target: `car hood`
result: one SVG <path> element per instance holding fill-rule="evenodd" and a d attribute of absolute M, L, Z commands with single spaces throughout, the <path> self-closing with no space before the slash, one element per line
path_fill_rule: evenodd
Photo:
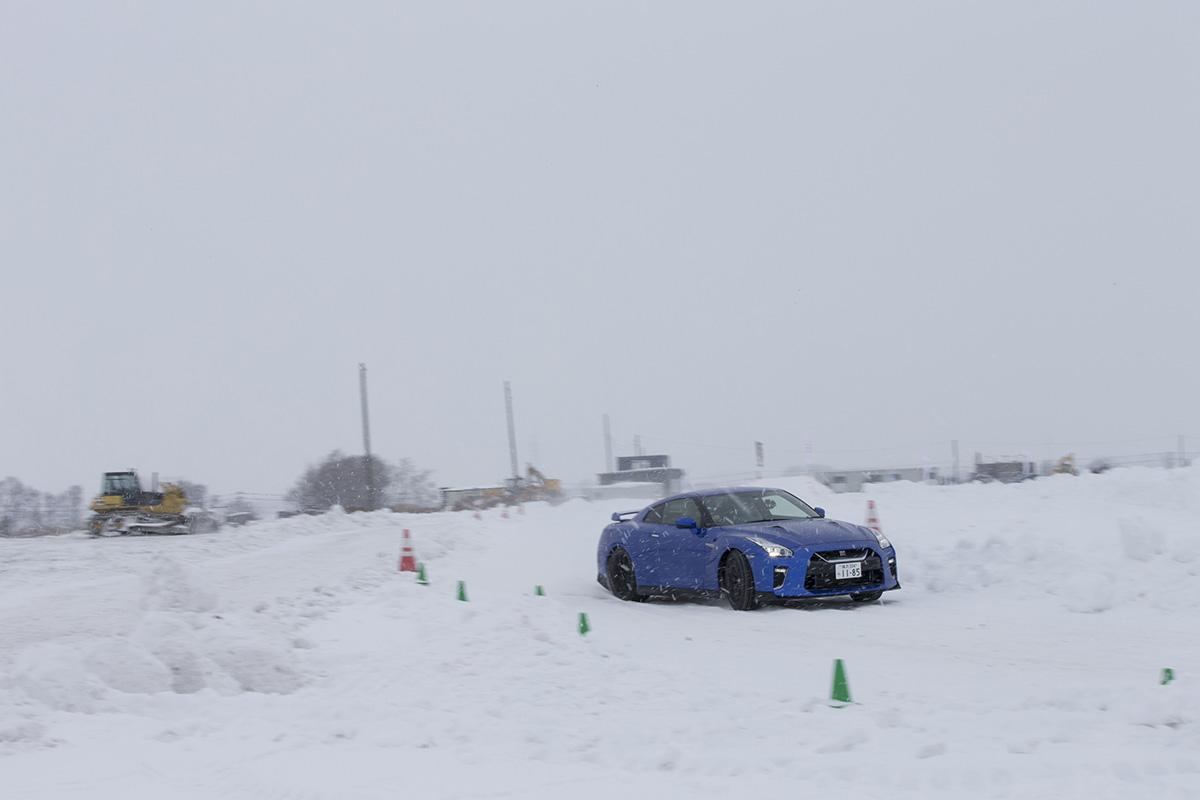
<path fill-rule="evenodd" d="M 723 528 L 726 534 L 752 536 L 792 548 L 860 542 L 871 545 L 876 545 L 878 541 L 869 528 L 841 521 L 821 518 L 822 519 L 795 520 L 734 526 Z"/>

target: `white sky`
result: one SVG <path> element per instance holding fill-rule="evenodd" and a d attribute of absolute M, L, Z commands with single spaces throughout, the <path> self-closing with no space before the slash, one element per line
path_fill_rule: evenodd
<path fill-rule="evenodd" d="M 375 452 L 432 467 L 440 484 L 492 483 L 509 470 L 501 381 L 513 382 L 521 458 L 571 481 L 603 467 L 600 414 L 610 413 L 621 453 L 635 433 L 697 475 L 752 467 L 753 439 L 766 441 L 769 467 L 800 463 L 807 442 L 825 463 L 947 461 L 950 438 L 972 449 L 1059 451 L 1059 442 L 1171 449 L 1179 432 L 1200 438 L 1200 386 L 1194 354 L 1200 332 L 1200 4 L 1190 2 L 368 3 L 66 3 L 0 2 L 0 471 L 44 489 L 97 485 L 102 470 L 130 466 L 205 482 L 219 491 L 279 492 L 328 449 L 359 450 L 357 362 L 369 364 Z"/>

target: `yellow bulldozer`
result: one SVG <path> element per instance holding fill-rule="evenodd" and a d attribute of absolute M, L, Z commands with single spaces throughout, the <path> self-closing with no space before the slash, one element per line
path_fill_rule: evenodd
<path fill-rule="evenodd" d="M 1051 474 L 1061 474 L 1078 475 L 1078 469 L 1075 462 L 1075 455 L 1072 453 L 1061 457 L 1055 466 L 1051 470 Z"/>
<path fill-rule="evenodd" d="M 170 483 L 163 484 L 162 491 L 143 491 L 137 472 L 132 470 L 108 472 L 103 475 L 101 493 L 88 505 L 93 514 L 88 523 L 88 532 L 94 536 L 113 536 L 127 534 L 185 534 L 215 530 L 217 526 L 215 519 L 205 511 L 191 508 L 185 493 L 180 486 Z"/>
<path fill-rule="evenodd" d="M 547 501 L 554 503 L 562 499 L 563 494 L 561 482 L 557 479 L 548 478 L 539 470 L 531 464 L 528 464 L 525 480 L 517 481 L 513 489 L 513 497 L 516 502 Z"/>

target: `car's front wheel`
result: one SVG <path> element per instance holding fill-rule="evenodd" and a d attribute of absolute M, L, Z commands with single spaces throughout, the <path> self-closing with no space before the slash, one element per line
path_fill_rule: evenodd
<path fill-rule="evenodd" d="M 724 560 L 721 570 L 719 583 L 722 592 L 728 599 L 733 609 L 745 611 L 754 609 L 758 606 L 756 589 L 750 564 L 745 555 L 739 551 L 733 550 Z"/>
<path fill-rule="evenodd" d="M 629 601 L 641 601 L 646 599 L 644 595 L 638 594 L 635 574 L 632 560 L 627 551 L 620 547 L 616 547 L 610 552 L 606 564 L 606 571 L 609 588 L 613 595 L 619 599 Z"/>

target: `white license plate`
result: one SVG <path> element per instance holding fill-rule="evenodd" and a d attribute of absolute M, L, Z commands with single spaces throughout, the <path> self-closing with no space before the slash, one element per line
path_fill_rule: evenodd
<path fill-rule="evenodd" d="M 841 563 L 835 564 L 835 578 L 839 580 L 857 578 L 862 578 L 862 566 L 861 562 L 855 562 L 853 563 Z"/>

